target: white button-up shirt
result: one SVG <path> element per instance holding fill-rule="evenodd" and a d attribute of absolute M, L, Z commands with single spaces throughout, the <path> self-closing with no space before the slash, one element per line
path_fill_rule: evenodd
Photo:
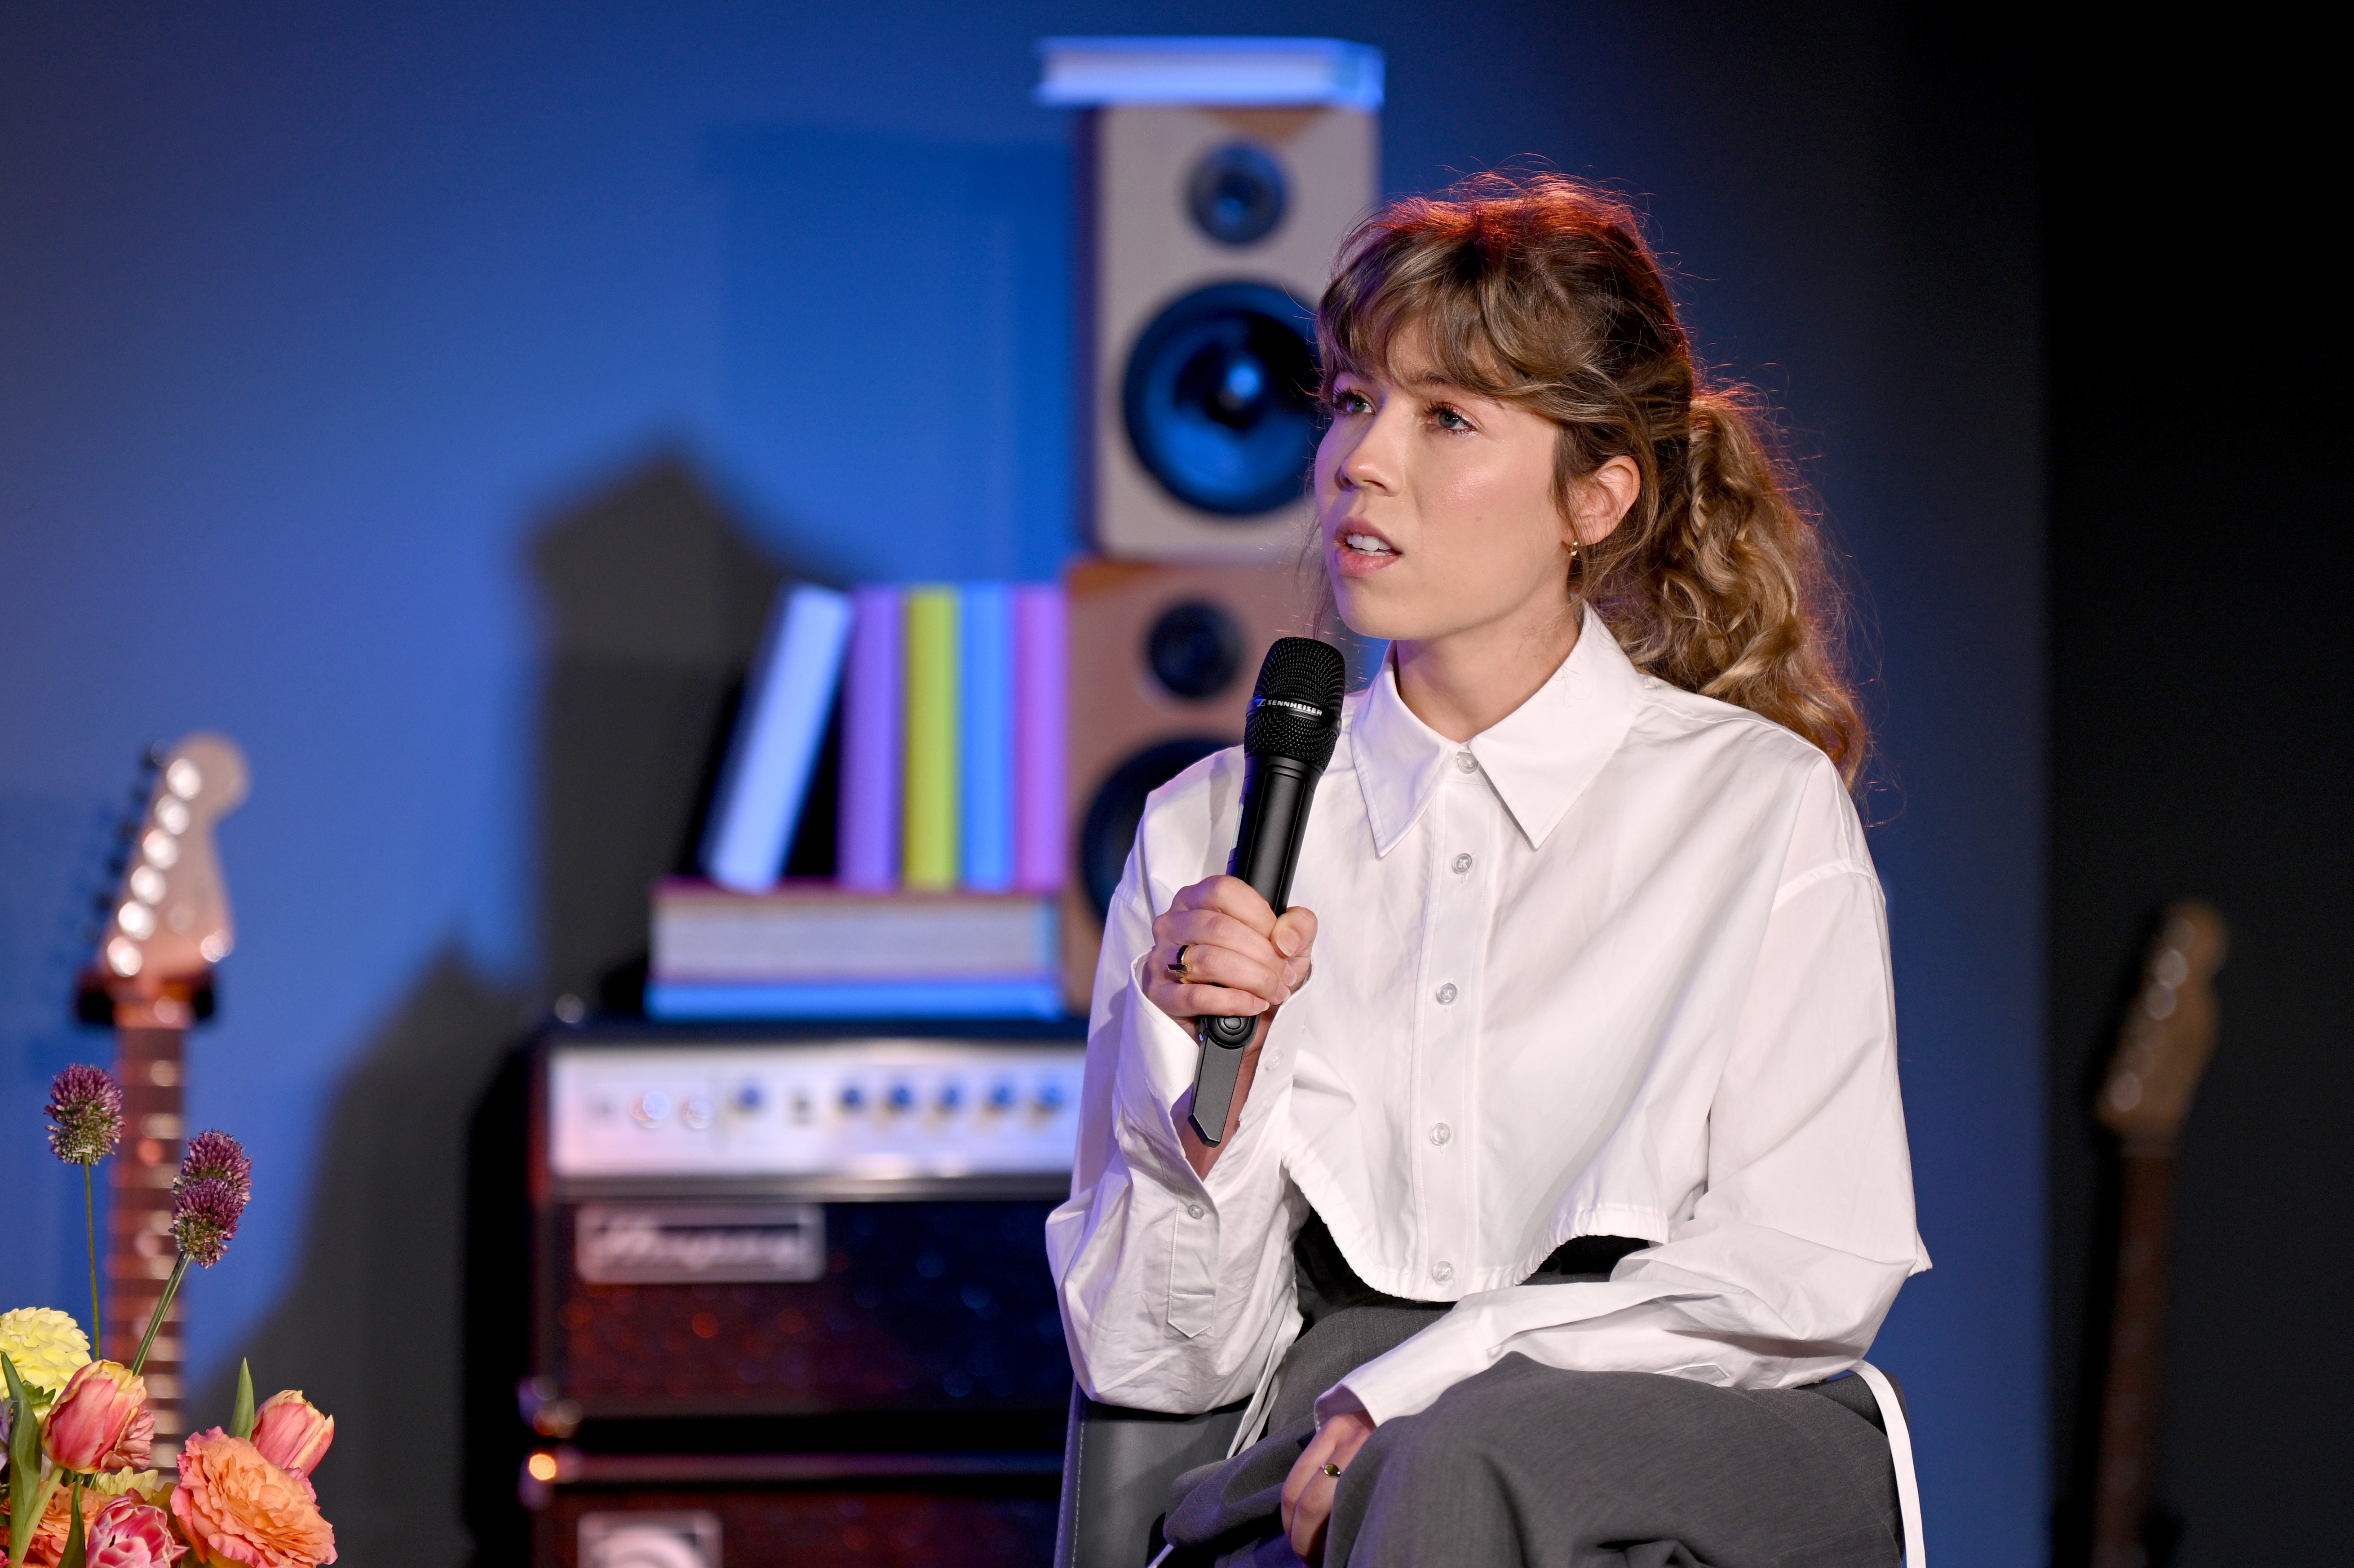
<path fill-rule="evenodd" d="M 1832 1375 L 1862 1357 L 1904 1278 L 1929 1265 L 1917 1235 L 1899 1087 L 1883 903 L 1859 821 L 1831 762 L 1800 737 L 1753 714 L 1642 675 L 1590 612 L 1575 650 L 1544 686 L 1497 726 L 1460 745 L 1438 736 L 1402 705 L 1391 670 L 1345 705 L 1342 736 L 1315 800 L 1290 899 L 1319 916 L 1313 978 L 1278 1012 L 1238 1128 L 1206 1179 L 1187 1165 L 1177 1133 L 1196 1067 L 1196 1041 L 1144 997 L 1151 921 L 1182 886 L 1224 871 L 1235 833 L 1244 764 L 1238 748 L 1205 759 L 1152 795 L 1108 919 L 1095 994 L 1073 1195 L 1049 1217 L 1047 1239 L 1077 1380 L 1097 1400 L 1163 1412 L 1198 1412 L 1248 1396 L 1299 1329 L 1290 1244 L 1312 1206 L 1362 1279 L 1391 1296 L 1458 1303 L 1451 1313 L 1323 1394 L 1319 1413 L 1361 1407 L 1378 1421 L 1415 1412 L 1509 1352 L 1560 1368 L 1650 1371 L 1742 1387 L 1786 1386 Z M 1522 1284 L 1555 1246 L 1585 1234 L 1644 1239 L 1606 1283 Z"/>

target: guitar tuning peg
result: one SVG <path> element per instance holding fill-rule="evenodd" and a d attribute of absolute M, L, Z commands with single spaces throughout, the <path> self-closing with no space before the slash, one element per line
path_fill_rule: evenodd
<path fill-rule="evenodd" d="M 143 771 L 151 774 L 160 769 L 170 750 L 166 743 L 158 741 L 150 743 L 143 751 L 141 757 L 141 765 Z"/>
<path fill-rule="evenodd" d="M 112 999 L 103 987 L 91 983 L 89 977 L 85 977 L 77 987 L 74 1010 L 76 1020 L 85 1024 L 106 1025 L 114 1022 L 114 1006 Z"/>

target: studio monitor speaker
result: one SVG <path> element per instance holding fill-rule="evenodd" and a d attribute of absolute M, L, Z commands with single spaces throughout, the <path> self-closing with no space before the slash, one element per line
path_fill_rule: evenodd
<path fill-rule="evenodd" d="M 1069 620 L 1069 820 L 1076 833 L 1071 879 L 1063 896 L 1066 999 L 1074 1012 L 1087 1012 L 1107 909 L 1131 846 L 1147 794 L 1205 755 L 1240 742 L 1250 693 L 1267 649 L 1278 637 L 1301 633 L 1310 619 L 1310 580 L 1294 561 L 1264 567 L 1162 566 L 1090 560 L 1074 565 L 1066 578 Z"/>
<path fill-rule="evenodd" d="M 1331 105 L 1206 105 L 1110 103 L 1089 111 L 1080 139 L 1081 337 L 1089 471 L 1082 482 L 1096 546 L 1104 555 L 1133 560 L 1273 564 L 1290 560 L 1307 526 L 1306 485 L 1319 432 L 1313 315 L 1339 244 L 1375 196 L 1377 117 L 1371 108 Z"/>

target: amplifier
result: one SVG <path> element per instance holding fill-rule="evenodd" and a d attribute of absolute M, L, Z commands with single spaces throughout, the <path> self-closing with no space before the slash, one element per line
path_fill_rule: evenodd
<path fill-rule="evenodd" d="M 1072 1381 L 1042 1236 L 1046 1213 L 1067 1192 L 1085 1059 L 1081 1023 L 929 1022 L 695 1029 L 603 1026 L 555 1030 L 540 1041 L 534 1078 L 534 1369 L 518 1390 L 521 1413 L 539 1439 L 521 1480 L 539 1563 L 585 1568 L 707 1568 L 781 1561 L 1035 1563 L 1051 1552 L 1061 1430 Z"/>

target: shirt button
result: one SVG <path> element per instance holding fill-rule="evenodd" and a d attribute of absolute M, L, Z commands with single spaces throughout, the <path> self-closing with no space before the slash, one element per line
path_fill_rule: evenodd
<path fill-rule="evenodd" d="M 1433 1265 L 1430 1273 L 1434 1281 L 1443 1284 L 1451 1279 L 1453 1272 L 1451 1264 L 1446 1261 L 1441 1261 Z"/>
<path fill-rule="evenodd" d="M 1437 1001 L 1442 1005 L 1451 1005 L 1458 994 L 1457 987 L 1450 982 L 1440 987 L 1436 994 Z"/>
<path fill-rule="evenodd" d="M 1186 1212 L 1189 1217 L 1196 1219 L 1203 1217 L 1204 1211 L 1204 1206 L 1197 1202 L 1187 1203 Z"/>
<path fill-rule="evenodd" d="M 1455 763 L 1458 770 L 1468 774 L 1475 771 L 1478 766 L 1473 755 L 1466 751 L 1456 753 Z"/>
<path fill-rule="evenodd" d="M 1468 853 L 1458 853 L 1452 863 L 1452 869 L 1458 874 L 1467 874 L 1474 863 L 1472 855 Z"/>
<path fill-rule="evenodd" d="M 1429 1134 L 1430 1141 L 1436 1146 L 1444 1146 L 1451 1140 L 1452 1133 L 1448 1124 L 1442 1122 L 1432 1127 Z"/>

